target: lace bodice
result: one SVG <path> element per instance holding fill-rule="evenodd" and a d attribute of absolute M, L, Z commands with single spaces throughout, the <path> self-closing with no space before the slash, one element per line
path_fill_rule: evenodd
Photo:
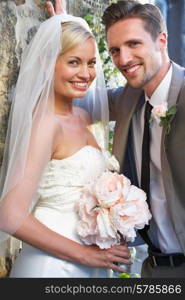
<path fill-rule="evenodd" d="M 88 145 L 85 146 L 71 156 L 61 160 L 53 159 L 49 162 L 45 169 L 38 188 L 39 200 L 36 207 L 47 207 L 55 209 L 61 212 L 71 211 L 74 210 L 75 202 L 81 195 L 82 190 L 85 185 L 95 180 L 100 174 L 106 170 L 110 170 L 119 171 L 119 164 L 115 157 L 105 150 L 105 145 L 104 128 L 100 122 L 90 126 L 90 129 L 96 140 L 101 150 L 92 146 Z"/>
<path fill-rule="evenodd" d="M 79 198 L 82 188 L 93 180 L 108 168 L 107 162 L 106 158 L 100 150 L 91 146 L 87 145 L 71 156 L 67 158 L 61 160 L 53 159 L 50 161 L 45 169 L 38 188 L 39 200 L 36 207 L 41 206 L 53 208 L 62 211 L 68 211 L 73 209 L 75 200 Z"/>

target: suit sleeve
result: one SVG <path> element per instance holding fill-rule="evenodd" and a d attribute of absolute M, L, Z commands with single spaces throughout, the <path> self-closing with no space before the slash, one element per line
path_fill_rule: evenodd
<path fill-rule="evenodd" d="M 110 121 L 116 121 L 120 105 L 119 106 L 121 99 L 122 101 L 123 95 L 124 87 L 118 87 L 120 88 L 108 89 L 108 95 L 109 111 L 109 115 Z"/>

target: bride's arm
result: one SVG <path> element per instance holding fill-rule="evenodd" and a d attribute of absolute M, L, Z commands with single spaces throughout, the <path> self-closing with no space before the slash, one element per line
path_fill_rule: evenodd
<path fill-rule="evenodd" d="M 129 263 L 129 251 L 126 245 L 116 246 L 109 249 L 103 250 L 96 246 L 85 246 L 71 240 L 61 235 L 50 229 L 33 216 L 27 212 L 27 209 L 32 200 L 36 190 L 37 190 L 41 175 L 47 163 L 50 158 L 49 153 L 53 153 L 58 135 L 59 130 L 58 123 L 54 124 L 53 120 L 48 119 L 36 129 L 36 139 L 33 133 L 28 154 L 24 175 L 15 187 L 7 195 L 7 206 L 5 207 L 4 220 L 2 230 L 10 233 L 17 238 L 33 246 L 59 258 L 80 263 L 89 266 L 111 268 L 117 271 L 123 271 L 112 262 Z M 46 154 L 47 149 L 51 150 Z"/>
<path fill-rule="evenodd" d="M 67 260 L 76 262 L 82 264 L 93 267 L 98 267 L 111 268 L 116 271 L 123 272 L 123 269 L 114 264 L 115 262 L 120 263 L 130 263 L 130 256 L 129 251 L 126 245 L 115 246 L 109 249 L 101 249 L 96 246 L 91 246 L 81 245 L 51 230 L 44 225 L 34 217 L 30 214 L 25 220 L 22 225 L 17 231 L 14 236 L 21 240 L 26 242 L 37 248 L 42 250 L 59 258 Z"/>

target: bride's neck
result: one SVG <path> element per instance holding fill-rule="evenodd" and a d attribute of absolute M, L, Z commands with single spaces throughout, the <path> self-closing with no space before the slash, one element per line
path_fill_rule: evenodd
<path fill-rule="evenodd" d="M 73 112 L 73 103 L 72 99 L 61 99 L 61 96 L 60 99 L 56 97 L 55 100 L 55 113 L 59 114 L 64 115 L 72 114 Z"/>

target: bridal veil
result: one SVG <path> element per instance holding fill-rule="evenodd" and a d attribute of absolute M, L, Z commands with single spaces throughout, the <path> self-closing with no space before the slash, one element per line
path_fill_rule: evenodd
<path fill-rule="evenodd" d="M 37 187 L 43 171 L 52 154 L 53 138 L 52 132 L 53 128 L 52 118 L 54 114 L 54 91 L 53 84 L 55 64 L 56 60 L 62 49 L 61 37 L 62 33 L 62 23 L 71 21 L 79 23 L 89 31 L 90 30 L 86 22 L 81 18 L 65 14 L 61 14 L 52 17 L 41 24 L 37 32 L 29 45 L 25 50 L 22 56 L 20 71 L 12 102 L 6 139 L 3 163 L 1 168 L 0 183 L 0 240 L 4 240 L 9 237 L 9 234 L 14 234 L 21 225 L 28 213 L 30 213 L 38 199 L 37 191 Z M 91 115 L 93 121 L 102 121 L 108 131 L 108 110 L 107 95 L 100 58 L 97 50 L 97 62 L 96 66 L 97 76 L 89 89 L 86 98 L 75 100 L 76 105 L 82 105 Z M 106 141 L 108 144 L 108 134 Z"/>

